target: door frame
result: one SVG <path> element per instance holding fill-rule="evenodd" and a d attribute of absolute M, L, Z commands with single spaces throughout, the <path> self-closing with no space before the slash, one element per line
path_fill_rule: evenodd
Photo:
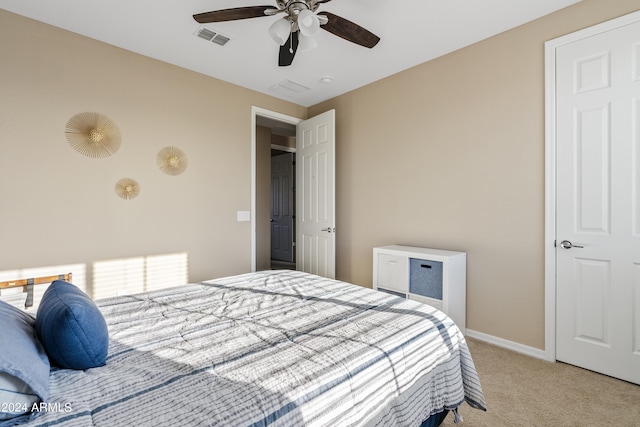
<path fill-rule="evenodd" d="M 557 166 L 556 151 L 557 147 L 556 130 L 556 51 L 561 46 L 586 38 L 609 31 L 640 21 L 640 10 L 549 41 L 545 42 L 545 236 L 544 240 L 545 290 L 545 359 L 556 362 L 556 246 L 556 170 Z"/>
<path fill-rule="evenodd" d="M 257 196 L 256 186 L 257 148 L 257 134 L 256 129 L 258 116 L 269 118 L 282 122 L 296 125 L 304 119 L 287 115 L 252 105 L 251 110 L 251 209 L 250 214 L 251 236 L 251 271 L 256 272 L 257 256 L 257 235 L 256 218 Z"/>

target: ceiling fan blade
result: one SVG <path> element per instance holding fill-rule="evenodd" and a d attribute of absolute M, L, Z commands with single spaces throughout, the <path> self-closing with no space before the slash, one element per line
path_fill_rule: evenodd
<path fill-rule="evenodd" d="M 199 23 L 203 24 L 207 23 L 228 21 L 245 19 L 266 16 L 265 10 L 270 9 L 276 9 L 272 6 L 250 6 L 246 7 L 242 7 L 226 9 L 202 13 L 193 15 L 193 18 Z"/>
<path fill-rule="evenodd" d="M 289 37 L 287 41 L 281 46 L 279 51 L 278 66 L 287 66 L 291 65 L 295 56 L 298 46 L 299 41 L 298 36 L 298 31 L 294 32 L 291 32 Z"/>
<path fill-rule="evenodd" d="M 326 16 L 328 18 L 328 22 L 320 27 L 331 33 L 344 39 L 368 48 L 372 48 L 380 41 L 379 37 L 362 27 L 346 19 L 331 13 L 323 11 L 317 14 Z"/>

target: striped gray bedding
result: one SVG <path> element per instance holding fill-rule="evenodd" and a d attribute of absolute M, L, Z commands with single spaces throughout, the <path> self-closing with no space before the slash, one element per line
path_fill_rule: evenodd
<path fill-rule="evenodd" d="M 480 410 L 486 408 L 481 388 L 465 339 L 452 321 L 440 311 L 425 305 L 357 286 L 296 271 L 257 272 L 141 294 L 111 298 L 97 301 L 109 327 L 110 347 L 106 366 L 82 371 L 53 369 L 50 376 L 50 401 L 28 421 L 27 425 L 45 426 L 418 426 L 432 414 L 459 407 L 464 401 Z"/>

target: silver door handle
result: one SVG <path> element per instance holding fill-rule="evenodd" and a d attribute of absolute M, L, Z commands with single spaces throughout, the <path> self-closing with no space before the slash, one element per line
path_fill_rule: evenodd
<path fill-rule="evenodd" d="M 330 233 L 334 233 L 335 232 L 335 228 L 328 227 L 320 230 L 326 232 Z"/>
<path fill-rule="evenodd" d="M 571 242 L 567 240 L 563 240 L 560 244 L 561 247 L 565 249 L 578 248 L 584 248 L 584 246 L 575 245 Z"/>

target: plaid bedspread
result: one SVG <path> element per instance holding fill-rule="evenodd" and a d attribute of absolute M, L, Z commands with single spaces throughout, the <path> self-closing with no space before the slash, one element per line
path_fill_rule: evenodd
<path fill-rule="evenodd" d="M 485 409 L 481 387 L 464 338 L 453 322 L 441 312 L 426 305 L 338 281 L 294 271 L 267 271 L 247 274 L 141 294 L 105 299 L 97 302 L 107 321 L 111 339 L 108 359 L 105 367 L 80 371 L 53 369 L 50 376 L 50 401 L 27 422 L 29 426 L 359 426 L 417 426 L 435 412 L 458 407 L 464 401 L 476 408 Z"/>

